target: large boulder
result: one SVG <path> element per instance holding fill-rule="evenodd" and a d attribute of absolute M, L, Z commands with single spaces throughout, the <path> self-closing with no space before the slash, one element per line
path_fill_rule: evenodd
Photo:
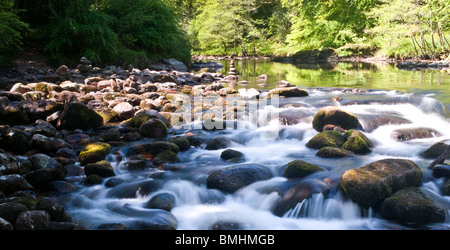
<path fill-rule="evenodd" d="M 251 164 L 243 164 L 245 165 L 240 165 L 229 167 L 223 169 L 217 170 L 209 174 L 206 183 L 207 188 L 217 189 L 226 193 L 233 193 L 239 189 L 248 185 L 254 182 L 264 180 L 271 178 L 273 175 L 270 169 L 266 167 L 261 165 Z"/>
<path fill-rule="evenodd" d="M 307 147 L 315 149 L 320 149 L 324 147 L 337 147 L 339 148 L 343 146 L 345 142 L 345 138 L 340 132 L 332 130 L 326 130 L 328 131 L 321 132 L 309 140 L 306 144 Z"/>
<path fill-rule="evenodd" d="M 296 160 L 289 162 L 283 173 L 283 177 L 290 178 L 301 178 L 319 171 L 325 171 L 324 169 L 317 165 L 313 164 L 300 160 Z"/>
<path fill-rule="evenodd" d="M 416 187 L 422 185 L 423 174 L 420 168 L 412 161 L 404 159 L 384 159 L 356 168 L 345 171 L 341 176 L 340 181 L 340 187 L 347 195 L 352 200 L 362 205 L 369 207 L 375 207 L 380 205 L 383 200 L 391 195 L 398 190 L 408 187 Z"/>
<path fill-rule="evenodd" d="M 4 194 L 8 195 L 13 193 L 17 191 L 21 191 L 34 189 L 34 188 L 25 178 L 20 175 L 16 174 L 12 174 L 10 175 L 6 175 L 0 176 L 0 189 Z"/>
<path fill-rule="evenodd" d="M 347 130 L 357 128 L 361 126 L 357 117 L 349 112 L 337 107 L 332 106 L 328 106 L 323 108 L 318 111 L 314 117 L 312 124 L 314 129 L 320 132 L 322 132 L 325 125 L 332 124 L 340 127 Z"/>
<path fill-rule="evenodd" d="M 409 141 L 415 139 L 419 139 L 437 137 L 442 136 L 442 134 L 438 131 L 432 128 L 428 128 L 421 127 L 417 128 L 406 128 L 394 130 L 391 134 L 391 136 L 394 140 L 401 141 Z"/>
<path fill-rule="evenodd" d="M 344 136 L 347 138 L 346 141 L 342 147 L 342 148 L 346 150 L 351 151 L 357 154 L 367 154 L 371 152 L 370 146 L 371 147 L 373 147 L 373 143 L 360 131 L 358 130 L 349 130 Z"/>
<path fill-rule="evenodd" d="M 139 132 L 140 132 L 142 136 L 146 137 L 155 138 L 160 138 L 167 137 L 168 133 L 166 125 L 160 120 L 155 118 L 150 118 L 139 127 Z"/>
<path fill-rule="evenodd" d="M 40 189 L 50 189 L 51 187 L 50 183 L 54 181 L 58 181 L 63 180 L 66 176 L 67 172 L 57 161 L 50 157 L 44 154 L 36 154 L 30 157 L 30 161 L 32 165 L 32 171 L 28 172 L 24 176 L 29 183 L 33 186 Z"/>
<path fill-rule="evenodd" d="M 72 130 L 79 129 L 86 130 L 99 127 L 103 125 L 103 117 L 94 110 L 82 103 L 76 102 L 72 103 L 68 103 L 65 107 L 64 110 L 60 116 L 57 121 L 57 129 L 63 129 Z"/>
<path fill-rule="evenodd" d="M 106 161 L 107 160 L 103 160 L 98 162 L 94 163 L 87 164 L 84 168 L 84 173 L 85 171 L 86 176 L 93 175 L 97 175 L 104 178 L 115 176 L 114 170 L 110 162 Z"/>
<path fill-rule="evenodd" d="M 382 202 L 380 211 L 382 216 L 388 219 L 398 221 L 402 223 L 437 223 L 444 222 L 446 218 L 446 210 L 441 207 L 437 204 L 423 191 L 419 188 L 415 187 L 402 189 L 396 192 L 391 196 L 387 198 Z"/>
<path fill-rule="evenodd" d="M 437 158 L 444 153 L 445 150 L 448 146 L 449 145 L 443 142 L 439 142 L 437 143 L 436 143 L 431 146 L 423 152 L 421 154 L 422 157 L 429 159 L 435 159 Z M 447 157 L 450 158 L 450 156 Z"/>

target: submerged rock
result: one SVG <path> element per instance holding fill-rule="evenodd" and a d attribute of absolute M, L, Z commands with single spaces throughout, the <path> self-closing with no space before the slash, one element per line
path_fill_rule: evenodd
<path fill-rule="evenodd" d="M 361 126 L 357 117 L 349 112 L 337 107 L 332 106 L 328 106 L 323 108 L 318 111 L 314 117 L 312 124 L 314 129 L 320 132 L 322 132 L 325 125 L 332 124 L 340 127 L 346 130 L 355 129 Z"/>
<path fill-rule="evenodd" d="M 231 146 L 231 139 L 225 136 L 218 136 L 208 141 L 206 146 L 205 149 L 210 150 L 215 150 L 225 148 L 227 148 Z"/>
<path fill-rule="evenodd" d="M 420 188 L 414 187 L 402 189 L 396 192 L 391 196 L 387 198 L 382 202 L 380 211 L 382 216 L 388 219 L 398 221 L 402 223 L 437 223 L 444 222 L 446 218 L 446 210 L 438 205 L 424 192 Z"/>
<path fill-rule="evenodd" d="M 269 98 L 270 98 L 274 95 L 278 95 L 281 97 L 302 97 L 307 96 L 309 95 L 307 91 L 306 90 L 295 87 L 280 87 L 282 88 L 277 88 L 270 91 L 269 90 L 268 97 Z"/>
<path fill-rule="evenodd" d="M 306 144 L 307 147 L 315 149 L 320 149 L 324 147 L 337 147 L 339 148 L 343 146 L 345 142 L 345 138 L 344 137 L 340 132 L 332 130 L 328 130 L 328 131 L 321 132 L 308 141 Z"/>
<path fill-rule="evenodd" d="M 350 199 L 362 205 L 370 207 L 380 205 L 383 200 L 391 195 L 398 190 L 408 187 L 416 187 L 422 185 L 423 175 L 421 170 L 413 161 L 402 159 L 384 159 L 368 164 L 364 166 L 345 171 L 341 176 L 340 181 L 340 188 L 343 189 Z"/>
<path fill-rule="evenodd" d="M 404 129 L 399 129 L 395 130 L 391 133 L 391 137 L 395 140 L 400 141 L 409 141 L 415 139 L 419 139 L 437 137 L 442 136 L 442 134 L 436 130 L 431 128 L 406 128 Z"/>
<path fill-rule="evenodd" d="M 145 206 L 147 208 L 151 208 L 160 209 L 168 211 L 171 211 L 175 204 L 175 197 L 173 194 L 169 193 L 161 193 L 152 197 Z"/>
<path fill-rule="evenodd" d="M 272 177 L 273 175 L 269 168 L 261 165 L 251 164 L 244 164 L 217 170 L 209 174 L 206 183 L 207 188 L 216 189 L 228 193 L 233 193 L 239 189 L 248 185 L 254 182 L 268 179 Z"/>
<path fill-rule="evenodd" d="M 333 147 L 322 147 L 316 154 L 317 156 L 325 158 L 337 158 L 353 156 L 355 154 L 352 152 L 341 148 Z"/>

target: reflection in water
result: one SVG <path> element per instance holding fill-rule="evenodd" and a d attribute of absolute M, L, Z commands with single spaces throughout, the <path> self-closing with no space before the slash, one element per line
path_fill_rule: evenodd
<path fill-rule="evenodd" d="M 235 60 L 235 65 L 238 73 L 241 77 L 238 81 L 245 80 L 250 82 L 250 84 L 244 85 L 236 85 L 237 89 L 242 88 L 271 89 L 277 86 L 277 82 L 281 80 L 285 80 L 298 87 L 326 87 L 357 88 L 387 90 L 395 90 L 405 92 L 411 92 L 425 95 L 430 94 L 447 106 L 448 111 L 450 107 L 450 74 L 437 70 L 407 71 L 398 69 L 395 65 L 386 63 L 343 62 L 338 63 L 310 64 L 305 64 L 295 65 L 288 63 L 275 62 L 268 60 Z M 220 73 L 227 74 L 230 61 L 224 60 L 220 61 L 224 66 Z M 266 82 L 258 81 L 257 76 L 265 74 L 269 77 Z"/>

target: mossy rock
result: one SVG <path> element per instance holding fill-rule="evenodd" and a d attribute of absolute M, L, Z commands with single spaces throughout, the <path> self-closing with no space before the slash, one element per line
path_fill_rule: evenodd
<path fill-rule="evenodd" d="M 220 157 L 224 160 L 228 161 L 231 160 L 234 162 L 239 160 L 237 159 L 241 159 L 244 156 L 243 153 L 240 152 L 236 150 L 231 149 L 227 149 L 222 152 Z"/>
<path fill-rule="evenodd" d="M 160 153 L 164 151 L 169 150 L 175 153 L 179 153 L 180 149 L 176 144 L 170 142 L 164 141 L 159 141 L 157 142 L 152 142 L 144 144 L 136 145 L 131 148 L 129 153 L 131 154 L 135 154 L 150 155 L 155 156 Z"/>
<path fill-rule="evenodd" d="M 380 211 L 382 216 L 388 219 L 398 221 L 402 223 L 412 224 L 435 223 L 443 223 L 446 219 L 446 210 L 441 207 L 437 204 L 424 192 L 420 188 L 414 187 L 402 189 L 396 192 L 391 196 L 387 198 L 382 202 Z"/>
<path fill-rule="evenodd" d="M 92 175 L 94 174 L 104 178 L 115 176 L 114 170 L 112 166 L 111 167 L 111 163 L 105 160 L 104 160 L 94 163 L 87 164 L 84 168 L 84 173 L 85 171 L 86 176 Z"/>
<path fill-rule="evenodd" d="M 144 123 L 151 118 L 152 118 L 152 116 L 146 112 L 142 112 L 132 117 L 131 121 L 134 127 L 138 128 Z"/>
<path fill-rule="evenodd" d="M 320 171 L 325 171 L 324 169 L 317 165 L 313 164 L 300 160 L 295 160 L 289 163 L 288 163 L 283 173 L 283 177 L 290 178 L 301 178 Z"/>
<path fill-rule="evenodd" d="M 340 178 L 340 187 L 347 195 L 352 200 L 364 206 L 371 207 L 376 207 L 380 205 L 383 200 L 399 190 L 408 187 L 417 187 L 421 185 L 423 180 L 423 174 L 420 168 L 412 161 L 404 159 L 384 159 L 356 168 L 345 171 Z"/>
<path fill-rule="evenodd" d="M 166 150 L 156 155 L 154 159 L 152 160 L 153 164 L 157 166 L 166 163 L 175 163 L 180 162 L 180 160 L 176 153 L 170 150 Z"/>
<path fill-rule="evenodd" d="M 345 142 L 345 138 L 344 137 L 341 133 L 337 131 L 330 130 L 328 131 L 321 132 L 308 141 L 306 144 L 307 147 L 315 149 L 320 149 L 324 147 L 337 147 L 339 148 L 343 146 Z"/>
<path fill-rule="evenodd" d="M 307 96 L 309 95 L 307 91 L 306 90 L 295 87 L 285 87 L 281 88 L 277 88 L 270 91 L 269 90 L 268 97 L 269 98 L 270 98 L 274 95 L 278 95 L 281 97 L 302 97 Z"/>
<path fill-rule="evenodd" d="M 186 151 L 190 149 L 191 145 L 189 141 L 184 137 L 180 136 L 179 136 L 168 139 L 168 142 L 171 142 L 175 144 L 179 147 L 179 151 Z"/>
<path fill-rule="evenodd" d="M 88 176 L 87 175 L 86 179 L 85 179 L 83 184 L 87 186 L 97 185 L 102 183 L 103 182 L 103 178 L 102 177 L 95 174 L 92 174 Z"/>
<path fill-rule="evenodd" d="M 171 211 L 175 204 L 175 197 L 173 194 L 169 193 L 161 193 L 154 196 L 153 196 L 145 206 L 145 208 L 149 208 L 160 209 L 168 211 Z"/>
<path fill-rule="evenodd" d="M 353 156 L 354 154 L 353 152 L 341 148 L 333 147 L 322 147 L 316 154 L 317 156 L 325 158 L 337 158 Z"/>
<path fill-rule="evenodd" d="M 104 160 L 106 157 L 110 152 L 112 148 L 109 144 L 105 143 L 101 143 L 99 142 L 97 143 L 92 143 L 85 146 L 84 150 L 80 152 L 80 161 L 82 165 L 85 165 L 91 163 L 95 163 Z"/>
<path fill-rule="evenodd" d="M 352 136 L 350 137 L 349 137 L 342 147 L 342 148 L 346 150 L 351 151 L 357 154 L 367 154 L 371 152 L 371 150 L 370 148 L 364 140 L 359 136 Z"/>
<path fill-rule="evenodd" d="M 106 109 L 102 109 L 104 110 L 97 111 L 100 116 L 102 116 L 103 120 L 105 124 L 108 123 L 115 122 L 119 121 L 119 117 L 117 112 L 112 109 L 108 108 Z"/>
<path fill-rule="evenodd" d="M 322 132 L 324 126 L 328 124 L 332 124 L 340 127 L 346 130 L 353 129 L 360 127 L 359 119 L 354 115 L 340 108 L 332 106 L 328 106 L 321 109 L 317 112 L 313 119 L 312 125 L 315 130 Z"/>
<path fill-rule="evenodd" d="M 205 149 L 210 150 L 216 150 L 224 148 L 227 148 L 231 146 L 231 139 L 225 136 L 217 136 L 208 141 L 205 147 Z"/>
<path fill-rule="evenodd" d="M 140 132 L 142 136 L 146 137 L 155 138 L 162 138 L 167 137 L 168 133 L 166 125 L 160 120 L 155 118 L 150 118 L 150 119 L 143 123 L 139 128 L 139 132 Z"/>
<path fill-rule="evenodd" d="M 351 129 L 346 132 L 345 132 L 344 136 L 346 139 L 347 140 L 353 136 L 357 136 L 361 137 L 364 141 L 369 147 L 373 147 L 374 146 L 373 143 L 362 131 L 358 130 Z"/>
<path fill-rule="evenodd" d="M 422 157 L 429 159 L 435 159 L 444 153 L 445 150 L 448 146 L 448 144 L 442 142 L 438 142 L 429 147 L 429 148 L 422 153 L 421 154 Z M 450 159 L 450 156 L 449 157 Z"/>
<path fill-rule="evenodd" d="M 49 91 L 48 84 L 44 82 L 39 82 L 41 83 L 37 83 L 34 88 L 35 91 L 38 91 L 43 92 L 47 94 L 49 93 Z"/>

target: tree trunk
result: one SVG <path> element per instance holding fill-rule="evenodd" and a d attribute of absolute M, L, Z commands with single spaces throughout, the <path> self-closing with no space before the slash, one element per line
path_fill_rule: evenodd
<path fill-rule="evenodd" d="M 419 54 L 415 43 L 413 35 L 411 35 L 411 39 L 414 46 L 415 51 L 417 56 L 419 56 Z"/>
<path fill-rule="evenodd" d="M 433 21 L 433 17 L 431 9 L 430 11 L 430 22 L 431 36 L 432 44 L 434 49 L 436 49 L 437 48 L 435 44 L 434 37 Z"/>

